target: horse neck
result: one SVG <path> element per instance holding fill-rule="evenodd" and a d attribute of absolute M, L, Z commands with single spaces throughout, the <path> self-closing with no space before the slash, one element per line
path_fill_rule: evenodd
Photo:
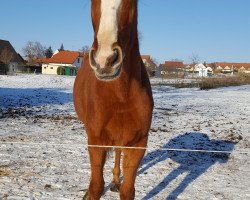
<path fill-rule="evenodd" d="M 141 80 L 141 58 L 140 56 L 138 42 L 135 42 L 135 44 L 131 50 L 125 55 L 123 66 L 123 70 L 120 76 L 116 79 L 112 81 L 103 82 L 96 79 L 96 89 L 98 94 L 106 96 L 109 101 L 121 102 L 125 103 L 132 94 L 132 93 L 136 87 L 136 84 L 140 82 Z M 101 92 L 99 91 L 103 91 L 103 93 Z"/>
<path fill-rule="evenodd" d="M 118 78 L 116 83 L 113 84 L 115 84 L 117 89 L 116 91 L 120 98 L 121 99 L 124 101 L 126 101 L 129 96 L 131 95 L 131 91 L 136 88 L 135 84 L 140 84 L 141 80 L 141 66 L 142 68 L 141 62 L 141 58 L 140 56 L 138 42 L 132 47 L 131 51 L 125 55 L 124 63 L 123 64 L 123 74 L 122 72 L 121 77 Z"/>

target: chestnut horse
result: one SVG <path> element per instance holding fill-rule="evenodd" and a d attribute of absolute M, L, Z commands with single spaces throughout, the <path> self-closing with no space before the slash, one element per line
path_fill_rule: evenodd
<path fill-rule="evenodd" d="M 147 74 L 145 67 L 140 56 L 137 29 L 137 0 L 91 0 L 92 21 L 94 32 L 94 39 L 92 47 L 89 53 L 84 57 L 82 66 L 77 75 L 74 86 L 74 101 L 75 109 L 79 118 L 85 125 L 88 138 L 88 149 L 90 158 L 91 170 L 91 175 L 89 187 L 84 199 L 96 200 L 100 199 L 104 189 L 103 169 L 107 153 L 111 149 L 104 146 L 134 147 L 136 148 L 115 148 L 115 166 L 113 172 L 113 180 L 111 188 L 112 191 L 120 191 L 120 199 L 125 200 L 129 200 L 134 199 L 135 194 L 135 190 L 134 186 L 138 167 L 145 153 L 145 149 L 136 147 L 146 147 L 151 120 L 153 107 L 153 101 L 150 83 Z M 123 154 L 123 181 L 120 187 L 120 161 L 121 151 Z M 96 145 L 101 147 L 92 147 Z"/>

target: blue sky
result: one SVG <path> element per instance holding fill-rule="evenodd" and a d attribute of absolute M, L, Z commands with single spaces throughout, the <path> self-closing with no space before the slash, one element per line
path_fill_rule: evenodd
<path fill-rule="evenodd" d="M 169 60 L 178 58 L 183 60 L 188 63 L 192 54 L 198 55 L 202 61 L 211 62 L 219 61 L 240 62 L 250 62 L 250 0 L 139 0 L 139 30 L 142 35 L 142 39 L 140 47 L 142 54 L 149 54 L 160 63 Z M 78 50 L 84 45 L 91 46 L 92 42 L 93 34 L 90 16 L 90 0 L 0 0 L 0 39 L 8 39 L 20 54 L 27 41 L 38 41 L 45 46 L 52 46 L 53 50 L 60 47 L 62 42 L 66 50 Z"/>

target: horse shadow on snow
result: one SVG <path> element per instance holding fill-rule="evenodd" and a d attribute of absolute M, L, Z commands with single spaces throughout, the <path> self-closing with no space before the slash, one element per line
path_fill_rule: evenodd
<path fill-rule="evenodd" d="M 155 151 L 148 153 L 144 158 L 141 165 L 138 175 L 145 173 L 148 169 L 161 162 L 167 160 L 165 159 L 170 159 L 178 163 L 179 167 L 173 170 L 163 178 L 160 183 L 151 190 L 142 200 L 147 200 L 152 198 L 158 194 L 162 191 L 173 181 L 179 176 L 184 173 L 187 173 L 183 180 L 176 187 L 165 199 L 168 200 L 176 200 L 179 195 L 196 179 L 204 173 L 213 165 L 216 163 L 227 163 L 230 154 L 221 153 L 195 152 L 166 151 L 160 149 Z M 206 135 L 202 133 L 195 132 L 191 132 L 180 135 L 172 139 L 166 144 L 162 148 L 187 149 L 202 149 L 206 150 L 227 151 L 232 151 L 234 147 L 235 143 L 229 141 L 223 140 L 215 140 L 211 139 Z"/>

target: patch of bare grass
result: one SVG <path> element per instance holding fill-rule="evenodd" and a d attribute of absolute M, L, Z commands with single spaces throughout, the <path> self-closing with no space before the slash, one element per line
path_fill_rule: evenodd
<path fill-rule="evenodd" d="M 205 78 L 202 80 L 201 81 L 199 85 L 201 90 L 205 90 L 222 87 L 235 86 L 246 85 L 250 84 L 250 75 L 248 74 L 241 73 L 236 76 L 231 76 L 219 78 Z"/>

